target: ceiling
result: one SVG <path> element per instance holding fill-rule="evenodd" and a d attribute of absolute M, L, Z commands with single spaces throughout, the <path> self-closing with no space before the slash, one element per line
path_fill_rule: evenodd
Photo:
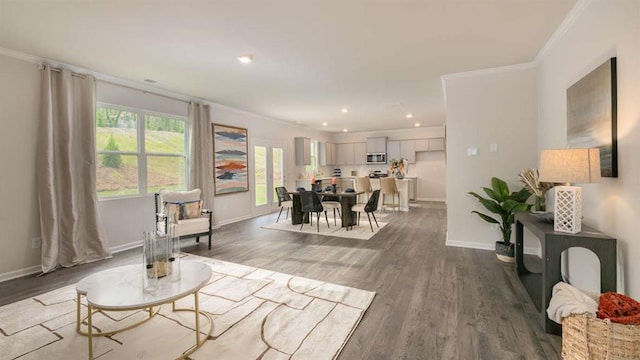
<path fill-rule="evenodd" d="M 441 75 L 529 62 L 533 60 L 575 4 L 576 0 L 188 0 L 181 1 L 96 0 L 0 0 L 0 47 L 54 60 L 140 83 L 146 78 L 158 81 L 157 87 L 316 129 L 328 131 L 365 131 L 410 128 L 417 122 L 424 126 L 442 125 L 446 120 Z M 253 54 L 254 62 L 244 65 L 235 58 L 246 53 Z M 341 107 L 348 107 L 348 113 L 341 113 Z M 406 119 L 407 112 L 414 115 L 412 119 Z"/>

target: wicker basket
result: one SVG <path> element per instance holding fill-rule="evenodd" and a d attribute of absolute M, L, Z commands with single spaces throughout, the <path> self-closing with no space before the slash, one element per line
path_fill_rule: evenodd
<path fill-rule="evenodd" d="M 564 318 L 562 322 L 562 358 L 574 360 L 594 360 L 601 359 L 605 360 L 634 359 L 640 359 L 640 326 L 619 324 L 591 317 L 586 314 L 573 314 Z"/>

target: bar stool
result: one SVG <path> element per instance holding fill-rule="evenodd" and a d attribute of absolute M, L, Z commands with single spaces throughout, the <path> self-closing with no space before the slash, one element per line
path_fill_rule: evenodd
<path fill-rule="evenodd" d="M 369 178 L 367 177 L 360 177 L 356 178 L 355 190 L 358 192 L 362 191 L 363 192 L 367 195 L 367 200 L 369 199 L 373 190 L 372 189 L 371 183 Z M 363 201 L 360 203 L 364 203 Z"/>
<path fill-rule="evenodd" d="M 387 195 L 391 195 L 392 199 L 392 203 L 391 207 L 394 212 L 396 208 L 399 208 L 399 193 L 396 185 L 395 178 L 391 177 L 380 178 L 380 188 L 382 195 L 382 209 L 386 208 L 389 205 L 384 203 Z M 398 195 L 398 203 L 396 205 L 395 196 Z"/>

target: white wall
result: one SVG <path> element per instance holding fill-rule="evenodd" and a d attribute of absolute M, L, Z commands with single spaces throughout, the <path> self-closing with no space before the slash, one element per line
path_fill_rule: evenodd
<path fill-rule="evenodd" d="M 40 236 L 38 201 L 36 191 L 36 170 L 35 163 L 37 144 L 38 123 L 40 111 L 40 73 L 34 64 L 10 58 L 0 55 L 0 102 L 2 129 L 0 133 L 0 162 L 2 169 L 0 173 L 0 194 L 3 204 L 0 209 L 0 280 L 10 277 L 15 277 L 39 269 L 40 259 L 40 249 L 31 249 L 31 239 Z"/>
<path fill-rule="evenodd" d="M 536 97 L 535 68 L 521 68 L 517 70 L 502 72 L 483 72 L 476 75 L 454 76 L 445 79 L 445 89 L 447 124 L 447 168 L 446 177 L 447 199 L 447 245 L 492 249 L 500 237 L 498 232 L 490 229 L 490 225 L 471 212 L 472 210 L 487 211 L 467 192 L 471 191 L 482 193 L 481 187 L 490 187 L 490 179 L 495 176 L 507 181 L 512 192 L 522 187 L 518 180 L 518 173 L 529 167 L 535 167 L 537 162 L 536 135 Z M 467 148 L 477 148 L 477 156 L 467 156 Z M 491 143 L 497 144 L 497 152 L 489 152 Z"/>
<path fill-rule="evenodd" d="M 640 2 L 636 0 L 619 0 L 615 1 L 591 1 L 584 9 L 555 46 L 547 52 L 541 61 L 538 72 L 538 97 L 539 101 L 538 138 L 538 149 L 566 147 L 566 89 L 608 58 L 617 56 L 618 106 L 618 146 L 619 178 L 603 178 L 600 183 L 583 185 L 583 207 L 584 223 L 617 238 L 623 258 L 623 272 L 626 276 L 626 293 L 635 298 L 640 298 L 640 277 L 634 275 L 640 274 L 640 263 L 636 260 L 640 255 L 639 221 L 640 205 L 640 119 Z M 568 276 L 573 283 L 588 290 L 597 290 L 597 264 L 582 252 L 572 251 L 570 255 Z"/>
<path fill-rule="evenodd" d="M 427 201 L 446 201 L 446 175 L 445 152 L 440 151 L 436 152 L 420 152 L 416 153 L 416 164 L 411 168 L 415 168 L 417 179 L 418 177 L 417 190 L 417 199 Z"/>

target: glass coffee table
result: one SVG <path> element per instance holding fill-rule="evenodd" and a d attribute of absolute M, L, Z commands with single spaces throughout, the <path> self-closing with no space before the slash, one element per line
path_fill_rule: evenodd
<path fill-rule="evenodd" d="M 204 263 L 193 261 L 181 261 L 181 275 L 179 280 L 159 279 L 157 288 L 152 292 L 143 291 L 142 264 L 124 266 L 106 270 L 93 274 L 83 279 L 76 285 L 77 297 L 77 318 L 76 331 L 80 334 L 88 337 L 89 359 L 93 359 L 93 336 L 109 336 L 140 325 L 149 320 L 157 313 L 161 305 L 172 303 L 172 311 L 191 311 L 195 313 L 195 345 L 183 353 L 179 358 L 185 357 L 191 354 L 201 346 L 211 333 L 213 326 L 213 322 L 209 314 L 200 311 L 198 293 L 200 289 L 207 285 L 212 275 L 211 267 Z M 123 328 L 107 331 L 95 331 L 92 327 L 92 316 L 96 313 L 102 311 L 128 311 L 148 309 L 149 316 L 140 321 Z M 175 307 L 175 301 L 189 295 L 194 295 L 194 309 L 179 309 Z M 209 330 L 203 339 L 200 335 L 200 314 L 209 320 Z M 87 314 L 86 318 L 81 318 L 81 296 L 87 297 Z M 81 328 L 86 325 L 86 332 Z"/>

